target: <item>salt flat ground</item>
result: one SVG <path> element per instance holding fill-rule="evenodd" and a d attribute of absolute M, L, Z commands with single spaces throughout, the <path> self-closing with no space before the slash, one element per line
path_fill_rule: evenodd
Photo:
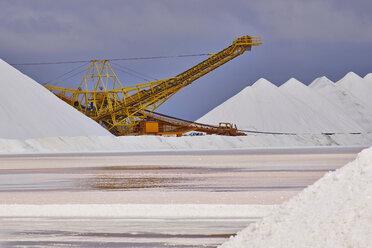
<path fill-rule="evenodd" d="M 269 213 L 273 206 L 280 203 L 293 196 L 329 171 L 340 167 L 354 159 L 362 147 L 327 148 L 268 149 L 201 151 L 179 151 L 112 153 L 6 155 L 0 156 L 0 247 L 158 247 L 213 247 L 223 242 L 226 238 Z"/>

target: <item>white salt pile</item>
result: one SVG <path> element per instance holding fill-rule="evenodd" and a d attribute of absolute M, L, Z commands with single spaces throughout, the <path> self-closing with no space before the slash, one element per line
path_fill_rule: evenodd
<path fill-rule="evenodd" d="M 249 226 L 220 246 L 222 248 L 237 248 L 246 247 L 255 248 L 310 247 L 315 248 L 319 247 L 358 248 L 372 247 L 372 148 L 361 152 L 355 161 L 334 172 L 329 173 L 295 197 L 276 208 L 271 214 L 260 221 Z"/>
<path fill-rule="evenodd" d="M 371 93 L 372 89 L 372 85 L 362 78 L 356 74 L 352 72 L 347 73 L 343 78 L 336 82 L 335 86 L 342 90 L 348 92 L 352 94 L 359 99 L 369 107 L 372 108 Z"/>
<path fill-rule="evenodd" d="M 320 94 L 338 106 L 342 107 L 348 118 L 353 120 L 359 124 L 367 132 L 372 132 L 372 113 L 371 108 L 367 107 L 362 101 L 350 93 L 346 91 L 340 90 L 332 81 L 325 77 L 321 77 L 314 80 L 309 86 Z"/>
<path fill-rule="evenodd" d="M 265 79 L 261 78 L 251 86 L 249 86 L 196 121 L 198 122 L 210 124 L 222 122 L 231 122 L 237 124 L 240 129 L 253 130 L 271 132 L 316 133 L 331 132 L 333 123 L 328 123 L 320 118 L 315 110 L 283 91 Z"/>
<path fill-rule="evenodd" d="M 309 87 L 292 78 L 281 86 L 277 87 L 265 79 L 260 79 L 251 86 L 246 87 L 240 92 L 215 108 L 196 121 L 198 122 L 212 124 L 223 122 L 231 122 L 237 124 L 238 128 L 245 130 L 279 133 L 317 134 L 324 133 L 365 133 L 372 132 L 372 101 L 369 100 L 369 96 L 372 95 L 372 75 L 367 75 L 364 79 L 353 73 L 349 73 L 335 84 L 325 77 L 316 79 Z"/>
<path fill-rule="evenodd" d="M 81 136 L 85 135 L 106 136 L 111 134 L 95 122 L 60 100 L 42 86 L 27 76 L 23 74 L 2 60 L 0 58 L 0 75 L 1 73 L 0 85 L 1 89 L 0 94 L 0 114 L 1 118 L 0 127 L 0 138 L 6 138 L 19 139 L 64 136 Z"/>
<path fill-rule="evenodd" d="M 371 85 L 372 81 L 372 73 L 368 73 L 370 74 L 368 74 L 363 78 L 368 82 L 366 83 L 370 83 Z"/>
<path fill-rule="evenodd" d="M 347 115 L 341 105 L 337 105 L 331 102 L 327 97 L 319 93 L 313 89 L 307 86 L 293 78 L 292 78 L 278 88 L 300 101 L 306 104 L 306 109 L 313 109 L 317 113 L 316 116 L 320 118 L 323 122 L 327 123 L 327 127 L 328 131 L 332 132 L 343 133 L 354 133 L 363 132 L 363 128 L 356 122 Z M 322 132 L 326 132 L 325 128 Z"/>

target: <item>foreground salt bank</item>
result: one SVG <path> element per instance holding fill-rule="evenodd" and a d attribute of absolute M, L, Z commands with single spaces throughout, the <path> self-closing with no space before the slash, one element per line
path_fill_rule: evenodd
<path fill-rule="evenodd" d="M 268 247 L 338 247 L 342 248 L 351 247 L 359 248 L 372 246 L 372 179 L 372 147 L 361 152 L 356 160 L 333 172 L 329 173 L 299 194 L 273 210 L 271 214 L 260 221 L 248 227 L 219 247 L 222 248 L 255 247 L 255 248 Z"/>

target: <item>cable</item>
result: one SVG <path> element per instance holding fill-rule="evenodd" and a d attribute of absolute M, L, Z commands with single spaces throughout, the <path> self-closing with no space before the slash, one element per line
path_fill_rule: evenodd
<path fill-rule="evenodd" d="M 64 79 L 64 81 L 69 79 L 77 75 L 86 71 L 86 69 L 82 70 Z"/>
<path fill-rule="evenodd" d="M 115 69 L 127 74 L 133 76 L 142 80 L 147 81 L 145 82 L 152 81 L 145 78 L 141 77 L 129 72 L 124 70 L 120 68 L 115 68 Z"/>
<path fill-rule="evenodd" d="M 54 81 L 64 76 L 69 74 L 70 73 L 71 73 L 76 70 L 82 67 L 87 65 L 89 63 L 85 63 L 85 64 L 79 66 L 67 72 L 62 74 L 63 75 L 58 76 L 55 78 L 51 80 L 45 81 L 47 82 L 41 85 L 45 85 Z"/>
<path fill-rule="evenodd" d="M 114 62 L 111 62 L 111 64 L 116 66 L 122 69 L 128 70 L 139 75 L 143 77 L 145 77 L 149 79 L 152 79 L 147 81 L 156 80 L 160 80 L 153 77 L 147 75 L 143 73 L 137 71 L 125 66 L 118 64 Z"/>
<path fill-rule="evenodd" d="M 39 62 L 23 63 L 19 63 L 9 64 L 13 66 L 18 66 L 41 65 L 46 65 L 61 64 L 65 64 L 82 63 L 86 63 L 92 61 L 90 60 L 84 60 L 80 61 L 67 61 L 51 62 Z"/>
<path fill-rule="evenodd" d="M 153 81 L 148 78 L 152 78 L 154 80 L 159 80 L 157 79 L 152 77 L 136 71 L 132 69 L 113 62 L 112 64 L 120 68 L 115 68 L 117 69 L 125 73 L 138 78 L 142 80 L 149 81 Z M 81 65 L 70 70 L 65 73 L 62 74 L 51 80 L 49 80 L 45 83 L 41 84 L 44 85 L 46 85 L 71 73 L 87 65 L 89 63 L 85 63 Z M 80 73 L 86 71 L 84 70 L 82 71 L 80 71 L 68 77 L 61 81 L 64 81 Z M 132 73 L 125 70 L 127 70 L 134 72 Z M 59 84 L 57 83 L 59 82 L 52 84 L 53 85 Z"/>
<path fill-rule="evenodd" d="M 357 132 L 353 133 L 346 133 L 330 132 L 312 133 L 298 133 L 280 132 L 276 132 L 262 131 L 244 130 L 239 130 L 237 131 L 248 133 L 266 134 L 283 135 L 308 135 L 317 134 L 328 135 L 345 134 L 362 134 Z M 371 132 L 365 132 L 368 134 Z"/>
<path fill-rule="evenodd" d="M 65 81 L 73 77 L 86 71 L 86 69 L 79 71 L 76 73 L 62 80 Z M 53 85 L 53 86 L 58 84 L 62 82 L 57 82 L 51 85 Z"/>
<path fill-rule="evenodd" d="M 111 61 L 115 61 L 136 60 L 143 60 L 160 59 L 175 58 L 196 57 L 205 56 L 209 56 L 209 54 L 205 53 L 206 54 L 202 53 L 203 54 L 188 54 L 184 55 L 164 56 L 143 57 L 137 57 L 119 58 L 115 58 L 107 59 L 105 60 Z M 78 60 L 74 61 L 64 61 L 44 62 L 40 62 L 20 63 L 15 63 L 9 65 L 16 66 L 24 66 L 53 65 L 66 64 L 81 63 L 85 63 L 93 61 L 91 60 Z"/>
<path fill-rule="evenodd" d="M 261 131 L 245 130 L 239 130 L 237 131 L 249 133 L 265 134 L 271 134 L 286 135 L 297 135 L 297 133 L 293 133 L 277 132 L 271 132 Z"/>
<path fill-rule="evenodd" d="M 107 59 L 110 61 L 129 60 L 141 60 L 158 59 L 175 58 L 193 57 L 208 56 L 210 55 L 207 53 L 202 53 L 200 54 L 193 54 L 181 55 L 167 56 L 163 56 L 145 57 L 141 57 L 123 58 L 119 58 Z"/>

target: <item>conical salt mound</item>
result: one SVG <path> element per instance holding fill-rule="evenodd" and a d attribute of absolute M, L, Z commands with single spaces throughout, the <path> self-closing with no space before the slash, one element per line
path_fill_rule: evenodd
<path fill-rule="evenodd" d="M 309 86 L 312 89 L 316 91 L 324 97 L 336 105 L 343 109 L 349 119 L 353 120 L 357 123 L 367 132 L 372 132 L 372 112 L 370 108 L 363 102 L 352 94 L 345 90 L 343 90 L 336 86 L 332 81 L 325 77 L 321 77 L 314 80 Z"/>
<path fill-rule="evenodd" d="M 263 90 L 270 89 L 274 90 L 278 87 L 277 86 L 273 84 L 269 81 L 263 78 L 261 78 L 255 82 L 251 87 L 253 88 L 260 89 L 265 89 Z"/>
<path fill-rule="evenodd" d="M 347 74 L 341 79 L 337 82 L 336 83 L 336 87 L 337 87 L 342 90 L 348 92 L 352 94 L 363 102 L 369 107 L 372 108 L 371 91 L 372 93 L 372 85 L 367 83 L 365 80 L 356 74 L 352 72 L 350 72 Z"/>
<path fill-rule="evenodd" d="M 317 78 L 311 83 L 309 85 L 310 88 L 318 88 L 327 87 L 329 85 L 334 85 L 334 82 L 329 79 L 325 76 L 324 76 Z"/>
<path fill-rule="evenodd" d="M 1 88 L 0 95 L 0 114 L 1 118 L 0 127 L 0 138 L 22 139 L 47 137 L 68 136 L 106 136 L 111 134 L 98 124 L 59 99 L 42 86 L 27 76 L 23 74 L 2 60 L 0 58 L 0 72 L 1 76 L 0 83 Z"/>
<path fill-rule="evenodd" d="M 253 86 L 247 87 L 240 92 L 212 110 L 198 120 L 198 122 L 213 124 L 217 124 L 220 122 L 231 122 L 237 124 L 239 129 L 273 132 L 311 133 L 334 132 L 335 130 L 327 123 L 319 117 L 317 112 L 301 101 L 283 91 L 265 79 L 259 79 Z"/>
<path fill-rule="evenodd" d="M 372 73 L 370 73 L 368 74 L 364 77 L 365 82 L 366 80 L 367 82 L 372 84 Z"/>
<path fill-rule="evenodd" d="M 318 114 L 313 118 L 320 118 L 328 127 L 331 131 L 332 129 L 334 133 L 347 133 L 351 132 L 354 133 L 363 132 L 364 130 L 358 123 L 351 119 L 349 117 L 340 106 L 337 105 L 328 100 L 328 98 L 324 96 L 315 90 L 305 85 L 299 81 L 293 78 L 292 78 L 278 88 L 288 94 L 307 105 L 307 107 L 314 110 Z"/>

